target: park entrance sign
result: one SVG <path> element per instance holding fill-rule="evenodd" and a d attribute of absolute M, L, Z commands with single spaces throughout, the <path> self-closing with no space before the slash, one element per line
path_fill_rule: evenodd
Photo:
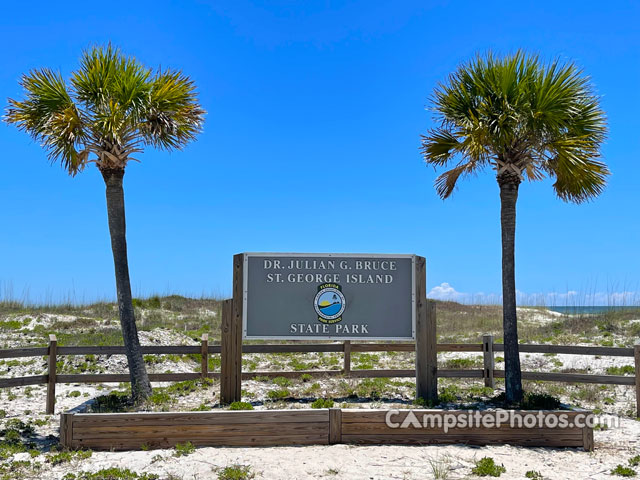
<path fill-rule="evenodd" d="M 242 316 L 243 339 L 368 340 L 415 340 L 416 310 L 416 255 L 347 254 L 243 253 Z"/>

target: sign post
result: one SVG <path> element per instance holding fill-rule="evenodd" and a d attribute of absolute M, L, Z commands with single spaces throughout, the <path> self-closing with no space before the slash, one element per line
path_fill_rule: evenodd
<path fill-rule="evenodd" d="M 221 324 L 221 377 L 220 381 L 221 403 L 228 404 L 241 400 L 242 347 L 242 325 L 243 309 L 242 294 L 244 273 L 243 268 L 244 254 L 235 254 L 233 261 L 233 299 L 225 300 L 223 304 Z"/>

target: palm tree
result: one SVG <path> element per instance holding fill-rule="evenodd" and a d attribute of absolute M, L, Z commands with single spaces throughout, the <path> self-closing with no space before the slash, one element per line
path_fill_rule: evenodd
<path fill-rule="evenodd" d="M 605 116 L 588 78 L 575 64 L 557 61 L 543 63 L 538 56 L 519 52 L 499 58 L 490 53 L 477 57 L 460 67 L 435 89 L 432 101 L 438 126 L 422 137 L 422 153 L 427 164 L 435 167 L 452 166 L 435 180 L 437 194 L 444 199 L 450 196 L 459 180 L 489 167 L 495 172 L 500 192 L 501 208 L 503 315 L 506 399 L 508 403 L 518 402 L 523 398 L 517 327 L 514 248 L 515 244 L 516 206 L 519 185 L 524 178 L 534 181 L 549 177 L 554 179 L 553 187 L 559 199 L 580 203 L 596 197 L 604 188 L 609 171 L 606 165 L 598 160 L 607 131 Z"/>
<path fill-rule="evenodd" d="M 147 145 L 167 150 L 180 149 L 195 138 L 201 129 L 205 112 L 199 104 L 194 83 L 179 71 L 168 70 L 153 72 L 131 57 L 127 57 L 110 45 L 103 47 L 92 47 L 83 53 L 78 70 L 72 73 L 70 83 L 66 83 L 60 74 L 49 69 L 38 69 L 24 75 L 20 82 L 25 91 L 25 100 L 10 99 L 4 120 L 28 133 L 46 149 L 50 161 L 59 162 L 73 177 L 90 163 L 95 163 L 105 181 L 108 220 L 115 271 L 119 314 L 131 380 L 132 398 L 137 403 L 147 398 L 152 391 L 141 352 L 132 300 L 127 255 L 123 177 L 129 161 Z"/>

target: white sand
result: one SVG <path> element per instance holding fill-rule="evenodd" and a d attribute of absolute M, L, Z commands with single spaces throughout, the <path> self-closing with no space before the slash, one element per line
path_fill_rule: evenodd
<path fill-rule="evenodd" d="M 216 469 L 235 464 L 250 465 L 260 478 L 269 480 L 326 479 L 433 479 L 432 465 L 448 466 L 450 479 L 476 478 L 470 473 L 475 461 L 486 456 L 493 457 L 498 464 L 504 464 L 506 471 L 500 478 L 523 479 L 526 471 L 535 470 L 548 479 L 573 480 L 611 478 L 610 471 L 618 464 L 626 465 L 629 458 L 640 454 L 640 422 L 629 417 L 628 412 L 635 410 L 635 394 L 632 387 L 619 386 L 597 393 L 598 397 L 612 396 L 614 404 L 603 407 L 608 413 L 620 415 L 620 428 L 595 432 L 595 452 L 590 453 L 577 449 L 526 448 L 507 446 L 473 447 L 460 445 L 446 446 L 354 446 L 347 445 L 257 448 L 200 448 L 190 455 L 178 458 L 173 456 L 173 450 L 158 450 L 134 452 L 94 452 L 91 458 L 51 467 L 42 454 L 31 461 L 42 462 L 42 471 L 33 477 L 45 480 L 61 479 L 68 472 L 93 471 L 115 466 L 139 472 L 157 473 L 163 479 L 171 475 L 184 480 L 217 479 Z M 523 369 L 548 371 L 567 368 L 586 369 L 590 373 L 605 373 L 607 367 L 632 364 L 634 359 L 575 355 L 558 355 L 553 357 L 532 354 L 522 356 Z M 9 389 L 17 397 L 9 400 L 7 388 L 0 392 L 0 409 L 6 410 L 8 418 L 18 418 L 24 421 L 43 419 L 45 386 L 32 386 L 28 397 L 26 388 Z M 56 411 L 81 410 L 92 398 L 119 387 L 113 384 L 100 388 L 96 385 L 57 385 Z M 158 328 L 152 332 L 140 332 L 143 344 L 198 344 L 194 340 L 174 331 Z M 39 356 L 30 364 L 2 367 L 0 375 L 7 377 L 40 374 L 46 367 L 46 361 Z M 217 385 L 179 400 L 178 408 L 187 410 L 204 402 L 210 405 L 216 402 Z M 248 381 L 243 383 L 243 389 L 255 403 L 264 402 L 267 392 L 277 387 L 269 383 Z M 20 320 L 31 318 L 27 330 L 39 325 L 47 326 L 57 321 L 73 321 L 76 317 L 59 315 L 40 314 L 36 316 L 23 316 Z M 122 356 L 100 356 L 98 361 L 109 373 L 126 372 L 126 362 Z M 153 371 L 194 371 L 194 362 L 163 362 L 152 366 Z M 47 435 L 58 435 L 59 416 L 50 417 L 49 424 L 37 428 L 38 439 L 44 443 Z M 247 355 L 245 360 L 256 360 L 258 370 L 270 368 L 269 357 Z M 411 359 L 399 353 L 393 358 L 382 355 L 377 368 L 384 368 L 391 362 Z M 445 353 L 438 356 L 441 363 L 451 358 L 480 358 L 477 354 Z M 552 321 L 556 316 L 534 312 L 529 315 L 529 321 L 542 322 Z M 24 335 L 19 334 L 3 339 L 8 346 L 24 345 Z M 409 387 L 398 388 L 398 399 L 407 401 L 413 389 Z M 331 393 L 335 380 L 318 380 L 324 392 Z M 370 403 L 375 408 L 392 408 L 393 404 Z M 28 454 L 17 454 L 11 460 L 28 460 Z M 592 407 L 587 400 L 580 400 L 582 407 Z M 68 397 L 71 391 L 81 392 L 79 397 Z M 570 387 L 572 393 L 581 386 Z M 269 408 L 267 403 L 256 408 Z M 290 369 L 285 365 L 274 369 Z M 296 404 L 289 406 L 308 407 Z"/>
<path fill-rule="evenodd" d="M 574 449 L 525 448 L 508 446 L 474 447 L 457 445 L 451 446 L 352 446 L 348 445 L 258 448 L 201 448 L 189 456 L 176 458 L 171 450 L 160 450 L 141 452 L 94 452 L 91 458 L 82 462 L 82 469 L 94 471 L 104 468 L 115 466 L 141 472 L 157 473 L 161 476 L 171 474 L 183 479 L 198 479 L 217 478 L 214 469 L 234 464 L 251 465 L 259 474 L 257 478 L 292 480 L 333 478 L 358 480 L 367 479 L 383 480 L 394 479 L 434 479 L 429 460 L 438 463 L 448 463 L 450 467 L 449 479 L 476 478 L 470 473 L 475 461 L 485 456 L 493 457 L 497 463 L 505 465 L 507 471 L 499 478 L 522 479 L 528 470 L 536 470 L 549 479 L 590 479 L 611 478 L 609 472 L 619 463 L 625 464 L 629 457 L 640 453 L 640 422 L 624 419 L 619 431 L 595 432 L 596 450 L 590 453 Z M 66 464 L 42 473 L 42 479 L 58 479 L 70 471 L 77 471 L 78 466 Z M 163 460 L 153 461 L 159 454 Z"/>

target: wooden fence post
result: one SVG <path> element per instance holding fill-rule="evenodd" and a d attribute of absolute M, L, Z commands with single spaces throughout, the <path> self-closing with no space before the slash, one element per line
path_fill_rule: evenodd
<path fill-rule="evenodd" d="M 72 426 L 74 414 L 72 413 L 62 413 L 60 417 L 60 443 L 62 447 L 66 449 L 70 449 L 72 444 L 72 433 L 73 431 Z"/>
<path fill-rule="evenodd" d="M 636 406 L 637 410 L 636 413 L 638 418 L 640 418 L 640 345 L 635 345 L 634 349 L 635 369 L 635 376 L 636 398 Z"/>
<path fill-rule="evenodd" d="M 243 319 L 244 297 L 244 278 L 245 254 L 235 254 L 233 260 L 233 296 L 231 326 L 232 324 L 233 360 L 233 368 L 234 374 L 232 386 L 232 401 L 241 401 L 242 356 Z"/>
<path fill-rule="evenodd" d="M 586 426 L 584 426 L 582 430 L 583 438 L 583 448 L 585 451 L 590 452 L 594 450 L 594 441 L 593 428 Z M 590 418 L 590 420 L 587 420 L 587 425 L 593 425 L 593 418 Z M 589 417 L 593 417 L 590 414 Z"/>
<path fill-rule="evenodd" d="M 208 333 L 203 333 L 201 340 L 201 374 L 202 378 L 208 378 Z"/>
<path fill-rule="evenodd" d="M 226 404 L 241 400 L 242 356 L 242 335 L 244 288 L 243 278 L 245 254 L 235 254 L 233 260 L 233 298 L 223 302 L 222 322 L 221 355 L 221 403 Z"/>
<path fill-rule="evenodd" d="M 241 345 L 238 345 L 237 338 L 240 334 L 241 341 L 241 332 L 234 320 L 233 309 L 234 301 L 229 299 L 223 302 L 222 317 L 221 360 L 221 381 L 220 385 L 221 393 L 221 403 L 228 404 L 241 400 Z"/>
<path fill-rule="evenodd" d="M 50 415 L 54 414 L 55 406 L 55 394 L 57 354 L 57 339 L 55 335 L 52 334 L 49 336 L 48 361 L 47 395 L 46 400 L 46 414 Z"/>
<path fill-rule="evenodd" d="M 495 388 L 494 373 L 495 364 L 493 347 L 494 339 L 493 335 L 489 334 L 485 334 L 482 338 L 483 342 L 484 368 L 483 373 L 485 386 L 493 389 Z"/>
<path fill-rule="evenodd" d="M 416 296 L 415 300 L 416 312 L 416 397 L 431 402 L 437 402 L 437 382 L 436 313 L 435 302 L 426 299 L 426 263 L 424 257 L 417 256 L 415 262 Z"/>
<path fill-rule="evenodd" d="M 351 342 L 347 340 L 347 341 L 344 342 L 344 360 L 343 373 L 348 376 L 351 372 Z"/>
<path fill-rule="evenodd" d="M 342 439 L 341 437 L 342 429 L 342 410 L 339 408 L 330 408 L 328 412 L 329 414 L 329 427 L 328 444 L 334 444 L 341 443 Z"/>

